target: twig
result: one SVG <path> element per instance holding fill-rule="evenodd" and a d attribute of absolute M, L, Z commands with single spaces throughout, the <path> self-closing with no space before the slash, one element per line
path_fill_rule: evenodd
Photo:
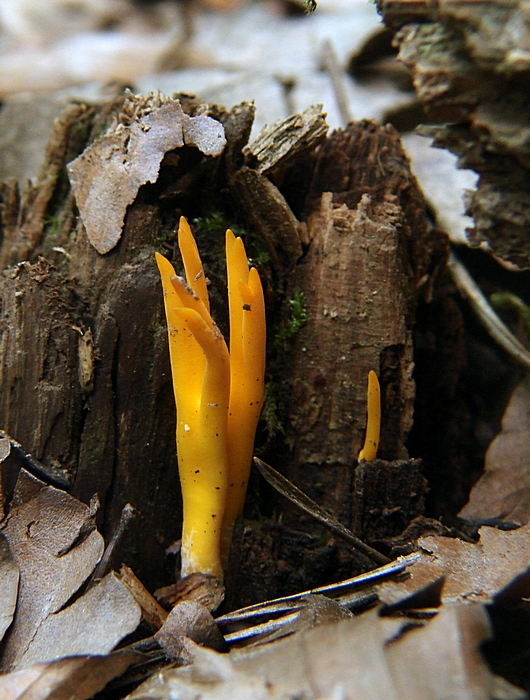
<path fill-rule="evenodd" d="M 312 589 L 299 593 L 252 605 L 226 614 L 216 619 L 216 623 L 221 627 L 226 629 L 224 636 L 226 641 L 232 644 L 274 632 L 290 621 L 295 613 L 304 606 L 304 598 L 310 595 L 324 595 L 336 601 L 341 607 L 351 609 L 359 606 L 364 608 L 374 603 L 378 597 L 372 586 L 383 580 L 405 574 L 406 569 L 421 558 L 422 552 L 415 552 L 376 569 L 340 582 Z M 237 627 L 234 632 L 229 631 L 231 625 Z"/>
<path fill-rule="evenodd" d="M 301 509 L 323 524 L 327 529 L 344 539 L 353 547 L 364 554 L 377 564 L 381 565 L 389 563 L 390 559 L 368 545 L 358 538 L 348 529 L 306 495 L 291 482 L 269 465 L 254 456 L 254 461 L 261 474 L 271 486 Z"/>
<path fill-rule="evenodd" d="M 448 265 L 454 281 L 462 295 L 468 299 L 476 315 L 495 341 L 513 358 L 527 369 L 530 369 L 530 354 L 518 339 L 506 326 L 495 312 L 478 286 L 464 266 L 451 251 Z"/>
<path fill-rule="evenodd" d="M 336 53 L 330 39 L 325 39 L 322 45 L 322 61 L 324 69 L 328 72 L 331 80 L 343 126 L 346 126 L 354 119 L 350 109 L 344 72 L 341 67 Z"/>
<path fill-rule="evenodd" d="M 118 525 L 105 550 L 102 558 L 92 575 L 87 589 L 89 589 L 103 578 L 111 570 L 113 557 L 118 546 L 122 541 L 126 532 L 139 516 L 139 512 L 130 504 L 126 504 L 122 511 Z"/>

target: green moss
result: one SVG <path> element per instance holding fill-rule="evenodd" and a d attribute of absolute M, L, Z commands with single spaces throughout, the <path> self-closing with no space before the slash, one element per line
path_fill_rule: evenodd
<path fill-rule="evenodd" d="M 223 234 L 227 229 L 231 229 L 236 236 L 246 237 L 246 232 L 244 229 L 228 219 L 224 212 L 220 211 L 212 211 L 212 212 L 203 217 L 198 217 L 192 220 L 192 222 L 197 228 L 206 233 Z"/>
<path fill-rule="evenodd" d="M 274 343 L 277 346 L 293 338 L 307 322 L 308 317 L 304 302 L 304 294 L 300 291 L 295 291 L 293 297 L 288 300 L 289 307 L 289 319 L 280 328 L 276 335 Z"/>
<path fill-rule="evenodd" d="M 162 254 L 167 255 L 168 251 L 165 244 L 169 244 L 171 245 L 175 244 L 176 236 L 174 228 L 170 227 L 161 227 L 153 236 L 152 244 L 156 251 Z"/>
<path fill-rule="evenodd" d="M 43 237 L 41 254 L 45 257 L 49 257 L 54 251 L 61 229 L 61 223 L 58 217 L 50 215 L 45 218 L 44 223 L 45 224 Z M 60 258 L 54 257 L 55 263 L 59 270 L 63 269 L 68 266 L 69 259 L 67 255 L 64 255 Z M 55 249 L 58 252 L 63 249 Z"/>
<path fill-rule="evenodd" d="M 44 221 L 45 227 L 45 232 L 44 234 L 47 240 L 51 241 L 55 241 L 59 233 L 60 229 L 60 222 L 58 218 L 50 215 L 46 217 Z M 54 243 L 52 242 L 49 244 L 53 245 Z"/>
<path fill-rule="evenodd" d="M 274 382 L 267 382 L 265 386 L 264 393 L 263 407 L 261 415 L 261 420 L 265 421 L 266 428 L 271 438 L 279 433 L 284 434 L 284 429 L 281 421 L 279 417 L 280 409 L 280 386 Z"/>

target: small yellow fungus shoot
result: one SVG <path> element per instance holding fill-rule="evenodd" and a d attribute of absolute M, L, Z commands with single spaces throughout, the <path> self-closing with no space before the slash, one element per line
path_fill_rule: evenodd
<path fill-rule="evenodd" d="M 186 280 L 176 275 L 172 266 L 163 256 L 155 254 L 163 285 L 174 391 L 177 408 L 177 450 L 183 501 L 182 578 L 198 571 L 222 579 L 221 546 L 225 563 L 228 556 L 233 525 L 243 507 L 252 457 L 255 432 L 262 404 L 265 357 L 265 313 L 262 288 L 257 270 L 250 269 L 242 241 L 228 230 L 226 243 L 230 325 L 230 356 L 223 337 L 210 315 L 206 279 L 195 240 L 186 220 L 182 216 L 177 239 L 184 264 Z"/>
<path fill-rule="evenodd" d="M 365 440 L 364 445 L 358 456 L 358 461 L 364 461 L 369 462 L 376 459 L 380 436 L 381 411 L 380 388 L 379 382 L 375 372 L 371 370 L 368 376 L 367 407 L 367 419 Z"/>

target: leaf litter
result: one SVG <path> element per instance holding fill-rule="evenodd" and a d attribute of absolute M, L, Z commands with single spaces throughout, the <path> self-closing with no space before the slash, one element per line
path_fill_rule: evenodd
<path fill-rule="evenodd" d="M 141 618 L 140 608 L 124 585 L 111 573 L 87 592 L 69 604 L 90 576 L 102 556 L 104 548 L 103 539 L 95 527 L 93 510 L 65 492 L 48 485 L 21 469 L 18 479 L 9 515 L 6 520 L 0 544 L 2 559 L 2 581 L 10 585 L 2 602 L 2 618 L 7 619 L 16 599 L 16 613 L 2 650 L 1 664 L 4 671 L 73 655 L 108 654 L 121 639 L 135 630 Z M 21 571 L 17 601 L 14 591 L 18 577 L 17 571 Z"/>
<path fill-rule="evenodd" d="M 183 668 L 171 669 L 157 673 L 129 696 L 130 700 L 166 700 L 170 698 L 212 700 L 257 700 L 273 698 L 280 700 L 296 697 L 312 700 L 328 698 L 375 700 L 435 700 L 445 698 L 473 699 L 490 698 L 524 698 L 525 694 L 491 672 L 479 651 L 479 645 L 491 635 L 488 618 L 483 606 L 479 604 L 450 603 L 432 620 L 418 626 L 411 626 L 408 620 L 380 616 L 376 609 L 358 617 L 302 631 L 282 640 L 241 652 L 235 651 L 223 655 L 209 649 L 197 647 L 193 664 Z"/>
<path fill-rule="evenodd" d="M 204 700 L 279 698 L 364 698 L 368 700 L 402 698 L 523 699 L 525 693 L 491 671 L 479 649 L 492 634 L 485 604 L 509 597 L 515 600 L 530 594 L 530 525 L 508 532 L 482 526 L 477 544 L 435 535 L 418 539 L 417 553 L 357 578 L 367 609 L 348 612 L 355 597 L 350 592 L 331 601 L 333 585 L 322 595 L 310 594 L 272 608 L 284 612 L 270 629 L 250 630 L 244 647 L 232 644 L 230 630 L 218 624 L 205 607 L 195 602 L 180 602 L 167 617 L 149 615 L 151 628 L 163 625 L 154 637 L 113 652 L 122 639 L 138 628 L 142 613 L 149 605 L 149 591 L 131 594 L 131 570 L 125 578 L 112 572 L 81 594 L 103 553 L 103 541 L 94 524 L 94 510 L 21 469 L 0 547 L 0 583 L 8 586 L 0 608 L 7 627 L 12 613 L 20 569 L 20 588 L 16 613 L 3 648 L 2 666 L 11 672 L 0 677 L 0 697 L 24 700 L 88 699 L 113 679 L 119 690 L 119 679 L 128 667 L 144 668 L 139 677 L 144 682 L 128 696 L 132 700 L 200 697 Z M 136 652 L 144 644 L 167 669 L 142 667 L 147 655 Z M 245 633 L 232 636 L 241 642 Z M 250 618 L 241 610 L 240 620 Z"/>
<path fill-rule="evenodd" d="M 12 556 L 6 539 L 4 535 L 0 532 L 0 640 L 3 638 L 6 631 L 11 624 L 15 611 L 18 596 L 19 574 L 19 570 Z"/>
<path fill-rule="evenodd" d="M 0 698 L 8 700 L 67 700 L 86 700 L 103 688 L 113 678 L 122 674 L 140 656 L 133 651 L 123 650 L 104 656 L 81 656 L 61 658 L 47 663 L 40 663 L 14 671 L 4 676 L 0 676 Z"/>

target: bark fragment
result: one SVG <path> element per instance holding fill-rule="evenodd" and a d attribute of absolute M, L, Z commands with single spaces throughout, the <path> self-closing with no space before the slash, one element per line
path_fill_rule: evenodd
<path fill-rule="evenodd" d="M 477 190 L 468 196 L 466 208 L 475 221 L 471 234 L 476 245 L 485 240 L 496 255 L 523 268 L 530 267 L 530 247 L 527 234 L 530 223 L 530 197 L 528 190 L 530 163 L 530 129 L 528 81 L 530 74 L 530 18 L 527 4 L 519 0 L 503 2 L 408 2 L 401 0 L 380 0 L 377 5 L 387 25 L 396 31 L 395 40 L 400 49 L 399 58 L 411 69 L 417 94 L 428 115 L 439 124 L 423 130 L 435 138 L 435 145 L 449 149 L 457 155 L 461 167 L 474 169 L 480 175 Z"/>

